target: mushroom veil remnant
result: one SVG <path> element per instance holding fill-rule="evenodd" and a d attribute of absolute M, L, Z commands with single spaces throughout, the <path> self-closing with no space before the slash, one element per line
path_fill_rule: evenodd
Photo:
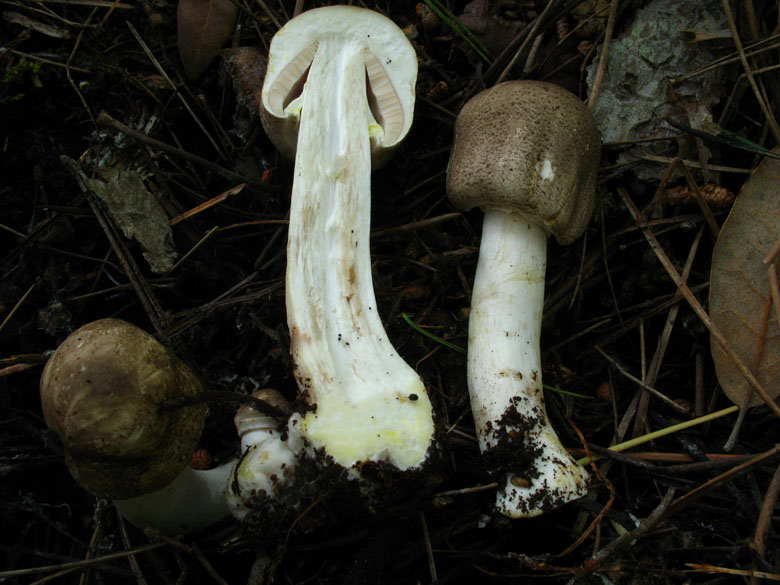
<path fill-rule="evenodd" d="M 581 235 L 591 217 L 600 152 L 600 138 L 593 118 L 586 106 L 570 92 L 552 84 L 533 81 L 509 81 L 483 91 L 466 103 L 457 118 L 447 178 L 447 192 L 454 206 L 467 211 L 476 205 L 484 211 L 482 239 L 473 287 L 468 338 L 467 379 L 480 447 L 491 466 L 506 473 L 506 480 L 499 489 L 496 505 L 503 514 L 514 518 L 535 516 L 586 494 L 587 474 L 569 455 L 550 426 L 543 400 L 540 343 L 548 233 L 566 245 Z"/>
<path fill-rule="evenodd" d="M 365 8 L 334 6 L 306 11 L 286 24 L 273 38 L 262 95 L 264 128 L 281 151 L 295 158 L 287 253 L 286 302 L 296 380 L 311 409 L 293 416 L 288 425 L 291 443 L 295 441 L 310 454 L 319 453 L 348 470 L 368 461 L 386 462 L 402 470 L 419 467 L 426 459 L 434 433 L 431 403 L 419 375 L 396 353 L 379 318 L 372 280 L 369 248 L 371 169 L 385 162 L 390 151 L 403 139 L 412 122 L 417 64 L 415 51 L 401 30 L 389 19 Z"/>
<path fill-rule="evenodd" d="M 193 470 L 188 465 L 203 428 L 206 413 L 203 404 L 168 410 L 161 409 L 167 401 L 200 395 L 203 391 L 197 377 L 171 352 L 143 330 L 118 319 L 101 319 L 77 329 L 59 346 L 47 363 L 42 374 L 40 388 L 43 413 L 46 423 L 62 440 L 68 468 L 78 484 L 97 496 L 112 498 L 123 516 L 138 527 L 151 526 L 165 533 L 182 533 L 201 529 L 229 515 L 224 495 L 232 463 L 209 470 Z"/>

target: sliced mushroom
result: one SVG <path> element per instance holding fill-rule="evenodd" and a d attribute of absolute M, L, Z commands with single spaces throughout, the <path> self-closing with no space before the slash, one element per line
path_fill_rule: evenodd
<path fill-rule="evenodd" d="M 286 288 L 287 310 L 296 380 L 311 408 L 292 417 L 289 425 L 291 441 L 297 440 L 307 453 L 324 455 L 327 460 L 349 469 L 358 469 L 361 463 L 381 460 L 402 469 L 416 468 L 425 461 L 434 436 L 432 408 L 422 380 L 391 345 L 378 314 L 372 281 L 369 247 L 371 168 L 383 164 L 407 132 L 412 121 L 417 63 L 415 51 L 400 29 L 390 19 L 370 10 L 346 6 L 335 6 L 307 11 L 285 25 L 272 41 L 262 99 L 265 110 L 262 120 L 268 134 L 283 153 L 296 156 L 290 215 Z"/>

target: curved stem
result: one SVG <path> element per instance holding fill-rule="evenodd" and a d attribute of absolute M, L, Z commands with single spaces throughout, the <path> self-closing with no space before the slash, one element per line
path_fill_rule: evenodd
<path fill-rule="evenodd" d="M 517 214 L 489 208 L 485 213 L 479 259 L 473 287 L 469 329 L 467 377 L 480 447 L 490 464 L 507 471 L 507 477 L 497 496 L 497 508 L 510 517 L 531 517 L 582 496 L 586 490 L 587 473 L 572 458 L 561 444 L 549 422 L 544 405 L 540 351 L 541 318 L 543 309 L 547 235 L 542 228 Z"/>
<path fill-rule="evenodd" d="M 225 492 L 234 462 L 232 461 L 210 470 L 194 470 L 188 466 L 175 480 L 160 490 L 132 498 L 114 501 L 121 514 L 132 524 L 140 528 L 150 526 L 166 534 L 180 534 L 200 530 L 230 515 L 225 498 Z"/>
<path fill-rule="evenodd" d="M 304 88 L 289 226 L 287 281 L 287 310 L 295 372 L 299 387 L 315 410 L 290 420 L 291 438 L 301 434 L 312 451 L 323 447 L 338 464 L 348 468 L 361 461 L 385 460 L 404 470 L 423 463 L 433 435 L 431 406 L 420 377 L 398 355 L 388 339 L 376 309 L 369 250 L 371 161 L 369 127 L 372 120 L 366 98 L 366 74 L 363 43 L 353 40 L 335 39 L 320 41 Z"/>

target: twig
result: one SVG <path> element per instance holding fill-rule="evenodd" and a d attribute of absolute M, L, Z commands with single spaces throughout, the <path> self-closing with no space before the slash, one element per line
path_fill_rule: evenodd
<path fill-rule="evenodd" d="M 162 320 L 164 316 L 164 312 L 152 291 L 147 280 L 143 276 L 141 271 L 134 259 L 125 246 L 123 242 L 117 235 L 113 224 L 107 219 L 94 196 L 90 194 L 88 201 L 99 224 L 103 230 L 127 277 L 131 282 L 138 298 L 145 310 L 158 335 L 163 336 Z M 86 186 L 79 180 L 81 187 L 86 190 Z"/>
<path fill-rule="evenodd" d="M 34 54 L 26 53 L 13 49 L 6 49 L 7 53 L 46 64 L 59 67 L 68 68 L 73 71 L 77 71 L 81 73 L 90 73 L 89 69 L 82 68 L 68 65 L 69 64 L 52 60 Z"/>
<path fill-rule="evenodd" d="M 17 302 L 12 309 L 8 314 L 0 325 L 0 334 L 25 301 L 29 295 L 33 292 L 38 283 L 34 282 L 28 289 Z"/>
<path fill-rule="evenodd" d="M 577 434 L 586 451 L 587 455 L 590 460 L 590 465 L 594 475 L 607 487 L 610 495 L 608 501 L 604 504 L 599 512 L 593 519 L 589 526 L 585 529 L 575 541 L 555 556 L 560 557 L 566 556 L 579 547 L 590 535 L 593 531 L 598 529 L 602 521 L 612 507 L 617 495 L 616 489 L 612 483 L 601 471 L 595 464 L 595 460 L 588 451 L 589 447 L 580 429 L 570 420 L 568 421 Z"/>
<path fill-rule="evenodd" d="M 668 406 L 683 414 L 687 414 L 688 411 L 682 406 L 672 400 L 656 389 L 644 383 L 638 378 L 632 375 L 619 364 L 615 359 L 610 356 L 600 347 L 596 344 L 595 349 L 606 359 L 625 377 L 641 387 L 663 402 Z"/>
<path fill-rule="evenodd" d="M 71 64 L 76 55 L 82 41 L 84 35 L 85 29 L 81 29 L 77 37 L 73 48 L 69 55 L 65 65 L 66 78 L 79 99 L 93 125 L 96 126 L 96 121 L 91 110 L 88 105 L 82 93 L 73 79 L 71 75 Z M 85 22 L 86 25 L 90 21 L 98 8 L 94 8 Z"/>
<path fill-rule="evenodd" d="M 201 166 L 230 181 L 246 184 L 256 190 L 271 192 L 278 191 L 275 187 L 251 180 L 239 174 L 225 168 L 199 156 L 150 137 L 123 124 L 105 112 L 100 112 L 97 117 L 98 124 L 110 127 L 156 149 L 178 156 Z"/>
<path fill-rule="evenodd" d="M 773 263 L 769 265 L 767 270 L 772 302 L 775 313 L 775 317 L 779 324 L 780 322 L 780 287 L 778 283 L 777 269 L 776 265 Z"/>
<path fill-rule="evenodd" d="M 209 390 L 194 396 L 176 398 L 163 402 L 159 408 L 163 411 L 175 410 L 183 407 L 210 402 L 217 402 L 236 403 L 241 405 L 248 406 L 260 412 L 281 420 L 289 417 L 291 413 L 288 409 L 280 407 L 258 398 L 252 395 L 243 394 L 238 392 Z"/>
<path fill-rule="evenodd" d="M 765 493 L 759 516 L 757 520 L 753 540 L 753 547 L 760 558 L 765 559 L 766 549 L 766 536 L 771 526 L 773 513 L 780 493 L 780 466 L 778 466 Z"/>
<path fill-rule="evenodd" d="M 758 87 L 747 59 L 728 0 L 721 0 L 723 10 L 731 30 L 732 38 L 734 43 L 746 75 L 757 101 L 766 118 L 776 142 L 780 145 L 780 128 L 774 116 L 763 97 Z"/>
<path fill-rule="evenodd" d="M 116 234 L 113 224 L 106 218 L 95 197 L 87 185 L 88 179 L 76 161 L 62 154 L 60 160 L 74 177 L 82 192 L 87 195 L 87 200 L 98 222 L 103 230 L 127 277 L 131 282 L 138 298 L 147 314 L 158 335 L 163 336 L 163 329 L 161 323 L 164 313 L 148 283 L 131 254 L 127 250 L 123 242 Z"/>
<path fill-rule="evenodd" d="M 145 54 L 161 75 L 167 82 L 172 90 L 176 92 L 176 96 L 184 107 L 188 112 L 195 123 L 199 127 L 203 134 L 223 160 L 227 160 L 227 158 L 216 141 L 211 135 L 208 130 L 195 113 L 176 85 L 154 55 L 142 37 L 137 31 L 131 22 L 127 19 L 126 23 L 132 34 Z"/>
<path fill-rule="evenodd" d="M 545 20 L 548 13 L 556 2 L 556 0 L 549 0 L 543 10 L 535 20 L 529 32 L 520 46 L 510 61 L 500 74 L 495 83 L 498 84 L 505 80 L 511 71 L 515 64 L 530 42 L 537 36 L 538 32 Z"/>
<path fill-rule="evenodd" d="M 112 10 L 116 8 L 119 9 L 131 9 L 135 5 L 118 2 L 115 0 L 37 0 L 38 3 L 45 4 L 49 3 L 54 4 L 79 5 L 84 6 L 108 8 Z"/>
<path fill-rule="evenodd" d="M 740 432 L 748 411 L 754 392 L 752 386 L 748 386 L 740 404 L 740 409 L 739 414 L 723 447 L 726 452 L 733 450 L 738 440 Z M 765 305 L 759 333 L 756 346 L 755 359 L 753 365 L 753 371 L 758 372 L 760 366 L 769 318 L 773 302 L 773 295 L 768 295 Z"/>
<path fill-rule="evenodd" d="M 137 585 L 149 585 L 146 579 L 135 555 L 130 555 L 127 559 L 130 569 L 136 580 Z M 132 549 L 132 548 L 126 524 L 121 514 L 118 509 L 115 509 L 119 528 L 123 544 L 127 550 Z"/>
<path fill-rule="evenodd" d="M 199 241 L 192 246 L 170 269 L 168 273 L 172 273 L 179 267 L 202 245 L 216 232 L 220 229 L 216 226 L 207 231 Z"/>
<path fill-rule="evenodd" d="M 394 234 L 407 232 L 425 228 L 454 219 L 463 217 L 462 212 L 452 212 L 423 220 L 412 222 L 402 225 L 393 227 L 376 229 L 371 231 L 371 237 L 376 238 Z"/>
<path fill-rule="evenodd" d="M 658 342 L 657 347 L 652 359 L 646 382 L 649 386 L 654 386 L 658 377 L 675 322 L 681 306 L 680 302 L 676 303 L 669 310 L 665 324 Z M 697 232 L 688 254 L 682 273 L 683 280 L 687 282 L 689 277 L 703 232 L 703 224 Z M 643 393 L 638 406 L 634 429 L 634 434 L 638 435 L 646 424 L 647 411 L 649 406 L 649 397 L 648 393 Z M 681 298 L 678 291 L 674 297 Z"/>
<path fill-rule="evenodd" d="M 188 210 L 169 220 L 169 225 L 173 226 L 183 221 L 192 217 L 205 210 L 217 205 L 233 195 L 240 193 L 246 187 L 246 183 L 241 183 L 202 203 Z"/>
<path fill-rule="evenodd" d="M 738 407 L 734 405 L 724 409 L 693 419 L 654 431 L 645 435 L 631 439 L 609 447 L 609 451 L 620 452 L 648 442 L 686 429 L 727 415 L 737 411 Z M 581 465 L 588 463 L 588 457 L 577 459 L 577 463 Z M 595 457 L 596 460 L 601 457 Z"/>
<path fill-rule="evenodd" d="M 780 454 L 780 444 L 752 458 L 748 461 L 731 469 L 690 491 L 673 502 L 669 507 L 666 516 L 670 516 L 678 512 L 710 491 L 746 472 L 756 466 L 764 463 Z"/>
<path fill-rule="evenodd" d="M 593 111 L 597 99 L 606 69 L 609 53 L 611 40 L 613 36 L 619 0 L 611 0 L 610 10 L 606 27 L 604 41 L 598 65 L 587 104 L 589 109 Z"/>
<path fill-rule="evenodd" d="M 425 516 L 424 511 L 420 511 L 420 519 L 425 547 L 428 560 L 429 573 L 431 577 L 431 583 L 436 583 L 438 579 L 436 566 L 429 532 Z"/>
<path fill-rule="evenodd" d="M 675 488 L 670 488 L 666 493 L 662 500 L 649 516 L 640 522 L 636 529 L 625 533 L 615 539 L 588 560 L 585 564 L 585 571 L 591 571 L 603 563 L 616 552 L 624 547 L 629 546 L 635 541 L 647 534 L 664 519 L 667 514 L 669 507 L 675 492 Z"/>
<path fill-rule="evenodd" d="M 726 56 L 716 59 L 707 65 L 678 77 L 670 78 L 669 81 L 672 85 L 677 85 L 685 81 L 704 74 L 715 69 L 731 64 L 736 63 L 740 61 L 740 55 L 736 52 Z M 748 50 L 744 52 L 746 57 L 753 57 L 764 52 L 774 50 L 780 47 L 780 43 L 776 42 L 780 37 L 778 34 L 773 34 L 773 36 L 748 44 Z"/>
<path fill-rule="evenodd" d="M 29 568 L 0 571 L 0 579 L 6 579 L 16 577 L 61 571 L 71 571 L 86 567 L 91 567 L 113 560 L 135 555 L 164 547 L 166 543 L 152 543 L 146 545 L 140 546 L 134 549 L 108 554 L 84 560 L 70 562 Z"/>
<path fill-rule="evenodd" d="M 266 4 L 263 0 L 256 0 L 268 17 L 273 22 L 277 29 L 281 28 L 283 25 L 276 17 L 274 13 Z M 303 2 L 298 1 L 300 2 L 296 2 L 296 11 L 298 8 L 298 4 Z"/>
<path fill-rule="evenodd" d="M 707 165 L 707 168 L 712 171 L 740 174 L 751 174 L 754 170 L 743 168 L 731 167 L 719 165 Z M 654 162 L 665 164 L 670 164 L 675 160 L 674 158 L 648 154 L 642 155 L 640 160 L 644 160 Z M 696 168 L 702 168 L 702 164 L 697 161 L 680 159 L 689 167 Z"/>
<path fill-rule="evenodd" d="M 691 568 L 690 572 L 724 575 L 730 575 L 755 578 L 776 581 L 780 581 L 780 575 L 761 571 L 740 569 L 736 569 L 708 564 L 685 563 L 686 566 Z"/>
<path fill-rule="evenodd" d="M 488 484 L 466 488 L 446 491 L 437 493 L 432 496 L 432 499 L 457 495 L 463 495 L 482 492 L 485 491 L 494 491 L 498 486 L 498 482 L 493 482 Z"/>
<path fill-rule="evenodd" d="M 761 383 L 745 364 L 741 357 L 736 353 L 720 330 L 713 322 L 698 300 L 683 280 L 651 230 L 642 226 L 639 222 L 640 215 L 638 210 L 625 189 L 621 185 L 617 190 L 632 215 L 637 222 L 650 246 L 663 266 L 686 300 L 719 345 L 746 379 L 755 389 L 767 405 L 776 415 L 780 418 L 780 408 L 774 401 Z"/>
<path fill-rule="evenodd" d="M 660 370 L 677 316 L 679 312 L 680 304 L 676 303 L 670 308 L 660 339 L 659 337 L 658 348 L 651 361 L 648 376 L 648 383 L 653 386 L 658 377 Z M 703 226 L 700 226 L 692 244 L 689 253 L 682 271 L 682 278 L 687 282 L 693 267 L 694 260 L 703 234 Z M 680 293 L 676 293 L 674 298 L 681 298 Z"/>
<path fill-rule="evenodd" d="M 588 443 L 588 448 L 596 454 L 611 458 L 617 455 L 623 461 L 639 464 L 643 462 L 656 463 L 671 463 L 673 468 L 679 465 L 697 464 L 726 463 L 732 464 L 735 462 L 740 463 L 751 456 L 728 453 L 704 453 L 709 461 L 702 462 L 695 460 L 689 453 L 681 452 L 637 451 L 629 453 L 624 453 Z M 567 450 L 573 457 L 583 457 L 586 451 L 581 448 L 568 448 Z"/>
<path fill-rule="evenodd" d="M 720 231 L 720 227 L 714 217 L 695 180 L 688 169 L 685 163 L 682 159 L 679 159 L 679 165 L 683 172 L 689 187 L 693 191 L 697 203 L 709 227 L 713 234 L 714 239 L 717 239 Z"/>

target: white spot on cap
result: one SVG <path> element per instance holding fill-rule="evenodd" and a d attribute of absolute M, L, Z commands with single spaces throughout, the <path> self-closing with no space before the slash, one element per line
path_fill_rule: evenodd
<path fill-rule="evenodd" d="M 548 159 L 546 159 L 537 164 L 537 171 L 542 179 L 550 181 L 554 180 L 555 174 L 551 161 Z"/>

